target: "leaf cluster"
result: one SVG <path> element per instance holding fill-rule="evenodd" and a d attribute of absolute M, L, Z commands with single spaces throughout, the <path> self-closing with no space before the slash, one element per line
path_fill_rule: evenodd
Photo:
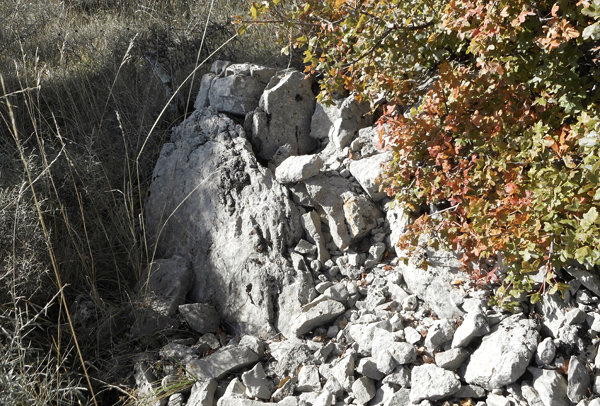
<path fill-rule="evenodd" d="M 301 31 L 294 44 L 303 48 L 307 73 L 317 74 L 321 79 L 323 100 L 340 91 L 354 92 L 358 97 L 388 102 L 379 123 L 382 140 L 395 154 L 382 179 L 386 191 L 413 212 L 416 218 L 398 244 L 406 248 L 414 247 L 423 234 L 447 243 L 462 253 L 462 262 L 485 282 L 503 282 L 496 299 L 510 308 L 525 290 L 534 302 L 546 291 L 564 291 L 566 286 L 557 282 L 554 271 L 575 261 L 592 269 L 600 265 L 600 65 L 600 0 L 563 1 L 503 0 L 492 2 L 481 0 L 301 0 L 285 13 L 286 23 L 296 23 Z M 280 1 L 270 0 L 254 6 L 258 13 L 276 10 Z M 536 293 L 529 274 L 545 271 L 544 281 Z M 445 207 L 439 211 L 421 212 L 420 207 Z"/>

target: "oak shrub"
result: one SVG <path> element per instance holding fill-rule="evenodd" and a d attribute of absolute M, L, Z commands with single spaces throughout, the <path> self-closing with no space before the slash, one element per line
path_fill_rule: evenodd
<path fill-rule="evenodd" d="M 387 105 L 379 123 L 384 144 L 393 150 L 393 160 L 384 173 L 383 184 L 387 192 L 417 216 L 399 245 L 413 248 L 423 234 L 460 252 L 465 265 L 482 281 L 498 281 L 498 256 L 502 256 L 505 269 L 496 297 L 500 304 L 511 307 L 524 290 L 530 294 L 533 303 L 545 292 L 564 291 L 568 286 L 556 280 L 556 270 L 575 262 L 595 272 L 600 262 L 600 119 L 598 108 L 600 97 L 600 1 L 462 0 L 272 0 L 252 3 L 250 13 L 255 21 L 274 21 L 291 29 L 295 33 L 287 48 L 303 47 L 306 72 L 320 77 L 322 101 L 339 90 L 354 92 L 358 98 L 386 100 Z M 546 278 L 537 291 L 528 275 L 543 269 Z M 431 205 L 445 208 L 434 213 L 419 209 Z"/>

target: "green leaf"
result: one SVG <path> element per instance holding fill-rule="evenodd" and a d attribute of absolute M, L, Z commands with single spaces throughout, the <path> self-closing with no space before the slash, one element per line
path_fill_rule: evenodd
<path fill-rule="evenodd" d="M 541 299 L 541 294 L 538 292 L 531 295 L 530 300 L 531 304 L 534 304 L 540 301 Z"/>
<path fill-rule="evenodd" d="M 598 218 L 598 213 L 597 208 L 593 207 L 588 210 L 588 212 L 584 214 L 581 223 L 582 228 L 585 230 L 589 229 L 597 220 Z"/>

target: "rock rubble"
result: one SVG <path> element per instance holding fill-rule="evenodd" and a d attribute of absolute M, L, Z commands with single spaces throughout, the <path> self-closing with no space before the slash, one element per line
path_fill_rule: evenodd
<path fill-rule="evenodd" d="M 140 312 L 131 333 L 141 337 L 176 328 L 190 328 L 184 339 L 170 333 L 153 359 L 151 352 L 137 355 L 134 370 L 138 391 L 153 404 L 240 406 L 427 405 L 598 406 L 600 357 L 597 347 L 600 341 L 599 280 L 592 273 L 574 269 L 564 276 L 572 288 L 564 299 L 553 295 L 534 307 L 523 300 L 515 315 L 488 305 L 489 292 L 477 287 L 460 268 L 456 253 L 426 247 L 422 253 L 429 265 L 427 270 L 420 269 L 416 256 L 401 262 L 395 242 L 410 219 L 381 192 L 375 181 L 389 155 L 378 150 L 369 109 L 351 96 L 327 106 L 316 102 L 309 83 L 300 72 L 218 61 L 204 78 L 196 103 L 197 110 L 175 129 L 158 160 L 146 204 L 146 229 L 158 257 L 148 268 L 148 283 L 140 288 Z M 156 382 L 174 382 L 183 373 L 194 382 L 164 399 Z M 161 369 L 151 368 L 160 361 Z"/>

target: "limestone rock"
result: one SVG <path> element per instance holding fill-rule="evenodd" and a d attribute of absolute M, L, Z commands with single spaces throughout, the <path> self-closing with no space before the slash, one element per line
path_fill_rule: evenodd
<path fill-rule="evenodd" d="M 352 394 L 355 398 L 355 402 L 359 405 L 363 405 L 369 402 L 375 396 L 376 392 L 374 382 L 370 378 L 366 377 L 361 377 L 355 381 L 352 385 Z"/>
<path fill-rule="evenodd" d="M 281 183 L 286 184 L 305 180 L 319 173 L 323 165 L 323 161 L 319 155 L 302 155 L 300 156 L 291 156 L 283 161 L 276 169 L 275 174 L 276 179 Z"/>
<path fill-rule="evenodd" d="M 471 356 L 465 370 L 464 379 L 467 383 L 479 385 L 489 390 L 498 388 L 516 381 L 526 370 L 535 352 L 539 338 L 536 321 L 527 319 L 521 319 L 516 315 L 503 320 L 494 332 L 484 337 L 481 344 Z"/>
<path fill-rule="evenodd" d="M 565 406 L 571 404 L 567 396 L 567 382 L 557 371 L 534 368 L 528 368 L 533 377 L 533 386 L 544 406 Z"/>
<path fill-rule="evenodd" d="M 385 192 L 380 192 L 377 178 L 382 174 L 382 164 L 386 162 L 391 158 L 390 154 L 384 153 L 350 162 L 349 169 L 352 175 L 359 183 L 372 199 L 374 201 L 380 201 L 386 196 Z"/>
<path fill-rule="evenodd" d="M 301 392 L 319 392 L 321 389 L 321 385 L 318 367 L 314 365 L 304 365 L 300 370 L 298 375 L 298 379 L 297 390 Z"/>
<path fill-rule="evenodd" d="M 556 351 L 556 347 L 551 337 L 548 337 L 540 342 L 536 350 L 536 354 L 535 359 L 537 364 L 541 366 L 546 366 L 550 364 L 553 360 L 555 356 Z"/>
<path fill-rule="evenodd" d="M 190 396 L 187 401 L 186 406 L 214 406 L 214 395 L 217 388 L 217 381 L 213 379 L 208 379 L 210 380 L 196 382 L 192 387 L 191 391 Z"/>
<path fill-rule="evenodd" d="M 461 348 L 454 348 L 443 352 L 435 353 L 435 361 L 436 365 L 445 369 L 450 370 L 455 370 L 459 368 L 467 358 L 469 356 L 469 352 Z"/>
<path fill-rule="evenodd" d="M 260 359 L 259 355 L 252 349 L 248 346 L 242 345 L 225 347 L 210 355 L 202 359 L 193 360 L 186 365 L 186 369 L 191 376 L 198 380 L 220 379 L 231 372 L 255 363 Z"/>
<path fill-rule="evenodd" d="M 424 343 L 427 348 L 434 350 L 439 350 L 446 343 L 452 340 L 455 330 L 455 324 L 453 321 L 446 319 L 442 319 L 433 323 L 431 327 L 428 330 L 426 338 Z"/>
<path fill-rule="evenodd" d="M 243 373 L 241 377 L 243 383 L 246 388 L 246 395 L 251 398 L 257 398 L 265 400 L 269 400 L 273 392 L 273 386 L 271 381 L 267 377 L 261 363 L 257 363 L 250 371 Z"/>
<path fill-rule="evenodd" d="M 190 327 L 195 331 L 202 334 L 207 333 L 214 333 L 219 326 L 220 322 L 219 316 L 214 306 L 202 303 L 195 303 L 191 304 L 179 305 L 179 310 Z"/>
<path fill-rule="evenodd" d="M 229 65 L 218 75 L 210 73 L 203 77 L 201 85 L 201 89 L 196 102 L 197 107 L 207 107 L 206 99 L 208 99 L 208 104 L 219 111 L 237 115 L 243 115 L 254 110 L 258 106 L 260 97 L 271 78 L 275 73 L 275 69 L 251 64 L 246 63 Z M 203 98 L 206 93 L 207 98 Z"/>
<path fill-rule="evenodd" d="M 465 347 L 471 342 L 473 338 L 487 334 L 490 331 L 486 317 L 480 313 L 468 313 L 460 326 L 456 330 L 452 342 L 452 347 L 456 348 L 459 347 Z"/>
<path fill-rule="evenodd" d="M 411 378 L 411 385 L 410 400 L 415 403 L 425 399 L 436 400 L 445 398 L 457 392 L 461 387 L 461 383 L 455 373 L 438 367 L 432 364 L 424 364 L 413 368 Z"/>
<path fill-rule="evenodd" d="M 182 257 L 176 255 L 168 259 L 162 259 L 152 262 L 145 270 L 145 276 L 141 279 L 142 283 L 138 288 L 140 304 L 135 313 L 136 318 L 132 330 L 138 336 L 150 335 L 159 330 L 175 326 L 175 315 L 179 305 L 183 304 L 192 284 L 193 275 L 188 262 Z"/>
<path fill-rule="evenodd" d="M 337 301 L 322 297 L 303 307 L 301 314 L 291 316 L 295 318 L 292 329 L 294 333 L 298 337 L 314 329 L 315 328 L 333 320 L 344 312 L 345 308 L 343 304 Z"/>
<path fill-rule="evenodd" d="M 305 230 L 309 240 L 317 246 L 317 257 L 320 262 L 324 263 L 331 258 L 326 247 L 325 239 L 322 233 L 320 217 L 315 210 L 311 210 L 311 211 L 302 215 L 301 222 Z"/>
<path fill-rule="evenodd" d="M 430 264 L 427 270 L 423 270 L 417 266 L 411 261 L 407 264 L 401 262 L 397 267 L 402 274 L 405 282 L 410 291 L 424 301 L 441 318 L 455 319 L 461 317 L 463 313 L 459 306 L 463 301 L 466 294 L 463 288 L 453 285 L 453 281 L 457 279 L 468 280 L 469 276 L 460 270 L 461 266 L 457 258 L 454 254 L 442 250 L 435 252 L 428 252 L 427 257 Z"/>
<path fill-rule="evenodd" d="M 290 149 L 290 155 L 302 155 L 312 152 L 316 145 L 315 140 L 309 136 L 310 132 L 310 120 L 314 111 L 315 99 L 311 89 L 311 82 L 301 73 L 292 69 L 278 72 L 271 80 L 260 98 L 259 107 L 253 119 L 251 141 L 259 157 L 270 161 L 281 146 L 288 144 Z"/>
<path fill-rule="evenodd" d="M 165 257 L 177 254 L 190 259 L 194 277 L 190 298 L 196 302 L 209 302 L 214 304 L 222 319 L 237 332 L 267 336 L 274 333 L 275 302 L 281 286 L 295 274 L 282 254 L 294 246 L 301 237 L 300 215 L 295 205 L 289 200 L 287 190 L 273 179 L 271 172 L 261 167 L 256 160 L 240 126 L 211 108 L 196 111 L 174 130 L 171 142 L 164 145 L 154 171 L 145 210 L 146 230 L 151 246 L 156 245 L 157 255 Z"/>
<path fill-rule="evenodd" d="M 318 139 L 328 138 L 338 149 L 342 149 L 350 143 L 359 129 L 371 125 L 372 121 L 372 117 L 369 113 L 370 107 L 368 103 L 359 103 L 352 94 L 348 98 L 341 100 L 334 100 L 331 105 L 322 104 L 318 102 L 315 107 L 315 111 L 312 117 L 311 124 L 311 137 Z"/>

